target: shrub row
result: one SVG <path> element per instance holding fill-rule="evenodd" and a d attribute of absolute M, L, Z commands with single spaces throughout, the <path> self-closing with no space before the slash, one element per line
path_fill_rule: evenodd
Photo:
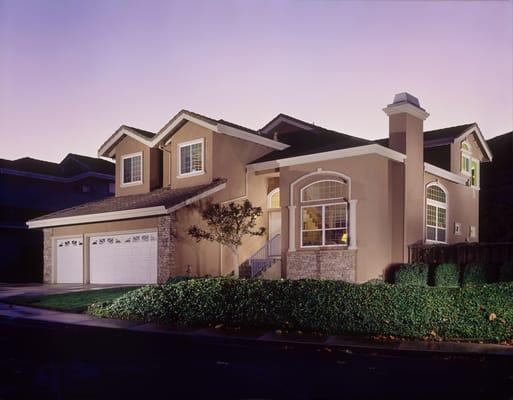
<path fill-rule="evenodd" d="M 421 263 L 400 265 L 395 274 L 395 283 L 401 284 L 428 285 L 429 265 Z M 460 269 L 457 264 L 445 263 L 446 264 L 435 265 L 433 273 L 433 286 L 454 287 L 460 286 Z M 478 263 L 471 263 L 464 266 L 461 281 L 461 285 L 491 283 L 490 272 L 486 266 Z M 504 263 L 499 269 L 499 273 L 498 280 L 504 282 L 513 281 L 513 265 L 509 263 Z"/>
<path fill-rule="evenodd" d="M 391 335 L 410 338 L 441 337 L 447 339 L 470 339 L 488 341 L 501 341 L 513 338 L 513 283 L 475 286 L 470 285 L 462 288 L 429 287 L 412 285 L 366 284 L 359 285 L 338 281 L 300 280 L 250 280 L 219 278 L 185 280 L 175 284 L 147 286 L 126 294 L 109 304 L 94 304 L 87 311 L 94 316 L 168 323 L 183 326 L 201 326 L 220 324 L 227 326 L 284 329 L 355 335 Z"/>

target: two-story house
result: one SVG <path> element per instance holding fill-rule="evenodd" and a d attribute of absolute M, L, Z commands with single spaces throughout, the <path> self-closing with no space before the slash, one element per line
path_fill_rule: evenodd
<path fill-rule="evenodd" d="M 424 133 L 423 122 L 429 115 L 414 96 L 401 92 L 384 110 L 389 119 L 389 135 L 387 139 L 372 141 L 333 131 L 281 114 L 257 131 L 222 120 L 216 120 L 183 110 L 155 133 L 122 126 L 99 148 L 99 155 L 116 159 L 116 197 L 60 211 L 28 222 L 29 227 L 44 230 L 45 282 L 129 283 L 162 282 L 173 275 L 225 275 L 239 270 L 235 256 L 217 243 L 195 241 L 186 233 L 191 225 L 201 225 L 200 211 L 208 202 L 223 203 L 247 199 L 265 211 L 258 224 L 267 228 L 267 237 L 245 240 L 240 250 L 240 260 L 278 259 L 281 277 L 337 279 L 360 282 L 380 276 L 392 265 L 408 261 L 408 245 L 419 242 L 449 243 L 478 240 L 480 163 L 490 161 L 492 155 L 476 123 Z"/>
<path fill-rule="evenodd" d="M 0 159 L 0 249 L 2 256 L 0 264 L 0 282 L 28 282 L 41 281 L 43 274 L 43 261 L 42 256 L 43 240 L 41 232 L 27 229 L 26 221 L 64 208 L 105 198 L 114 194 L 115 164 L 106 160 L 75 154 L 68 154 L 60 163 L 56 163 L 27 157 L 14 160 Z"/>

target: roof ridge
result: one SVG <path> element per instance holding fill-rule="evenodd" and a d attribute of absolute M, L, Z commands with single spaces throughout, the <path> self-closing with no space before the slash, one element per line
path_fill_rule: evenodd
<path fill-rule="evenodd" d="M 434 129 L 427 131 L 422 132 L 425 133 L 429 133 L 442 130 L 458 128 L 463 128 L 461 127 L 468 126 L 477 125 L 476 121 L 471 123 L 469 123 L 457 125 L 441 128 Z"/>

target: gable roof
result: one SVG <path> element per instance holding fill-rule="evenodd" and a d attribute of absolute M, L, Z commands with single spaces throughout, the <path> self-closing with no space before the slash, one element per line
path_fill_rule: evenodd
<path fill-rule="evenodd" d="M 170 120 L 155 134 L 154 133 L 123 125 L 107 139 L 98 151 L 98 156 L 113 157 L 115 153 L 114 149 L 118 142 L 125 136 L 129 136 L 149 147 L 155 147 L 166 142 L 171 135 L 184 124 L 189 121 L 204 127 L 214 132 L 224 134 L 265 146 L 274 149 L 286 149 L 287 145 L 263 136 L 256 131 L 221 119 L 217 120 L 203 115 L 186 110 L 182 110 Z"/>
<path fill-rule="evenodd" d="M 10 173 L 18 175 L 29 175 L 35 177 L 48 177 L 69 179 L 84 174 L 91 174 L 102 175 L 113 179 L 115 174 L 115 164 L 106 160 L 70 153 L 59 163 L 57 163 L 26 157 L 14 160 L 0 159 L 0 170 L 4 173 Z M 69 161 L 71 161 L 77 166 L 74 168 L 68 168 Z"/>
<path fill-rule="evenodd" d="M 489 161 L 493 160 L 493 156 L 487 142 L 484 138 L 477 123 L 470 123 L 461 125 L 438 129 L 424 132 L 424 148 L 428 148 L 446 145 L 463 138 L 474 132 L 478 138 L 478 142 L 483 152 Z M 374 140 L 375 143 L 388 147 L 388 137 Z"/>
<path fill-rule="evenodd" d="M 151 191 L 147 193 L 105 198 L 101 200 L 87 203 L 48 214 L 31 220 L 26 223 L 31 228 L 39 228 L 51 226 L 57 226 L 125 219 L 167 214 L 210 195 L 226 187 L 226 179 L 217 179 L 210 183 L 196 186 L 177 189 L 167 187 Z"/>

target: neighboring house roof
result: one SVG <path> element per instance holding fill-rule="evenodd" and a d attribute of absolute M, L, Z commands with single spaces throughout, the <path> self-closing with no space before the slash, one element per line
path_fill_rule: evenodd
<path fill-rule="evenodd" d="M 98 155 L 113 158 L 115 155 L 115 147 L 124 137 L 129 136 L 151 148 L 167 143 L 171 135 L 188 121 L 193 122 L 210 130 L 216 133 L 220 133 L 265 146 L 270 148 L 283 150 L 289 146 L 261 135 L 256 131 L 221 119 L 217 120 L 203 115 L 186 110 L 181 110 L 155 134 L 135 128 L 130 127 L 123 125 L 103 143 L 98 151 Z"/>
<path fill-rule="evenodd" d="M 76 177 L 80 177 L 92 175 L 113 180 L 115 175 L 115 164 L 106 160 L 70 153 L 59 163 L 52 162 L 26 157 L 15 160 L 0 159 L 0 172 L 13 175 L 28 176 L 35 178 L 58 180 L 67 181 Z"/>
<path fill-rule="evenodd" d="M 177 189 L 167 187 L 155 190 L 148 193 L 130 195 L 115 197 L 109 197 L 102 200 L 87 203 L 45 215 L 27 222 L 28 228 L 39 228 L 49 226 L 56 226 L 124 219 L 167 214 L 210 195 L 226 187 L 226 179 L 217 179 L 209 184 Z"/>

